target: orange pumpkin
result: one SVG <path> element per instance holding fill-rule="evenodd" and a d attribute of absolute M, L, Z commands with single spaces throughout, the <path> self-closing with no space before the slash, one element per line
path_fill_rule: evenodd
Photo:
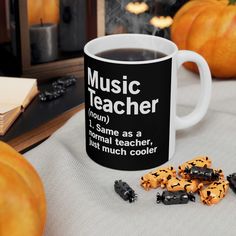
<path fill-rule="evenodd" d="M 44 230 L 46 215 L 46 203 L 44 189 L 40 178 L 32 166 L 21 155 L 8 145 L 0 141 L 0 214 L 0 236 L 41 236 Z"/>
<path fill-rule="evenodd" d="M 171 37 L 180 49 L 192 50 L 202 55 L 207 61 L 211 70 L 212 76 L 220 78 L 230 78 L 236 76 L 236 6 L 235 4 L 236 0 L 191 0 L 181 8 L 174 17 L 174 21 L 171 30 Z M 194 71 L 198 71 L 195 65 L 191 63 L 186 63 L 186 67 Z"/>

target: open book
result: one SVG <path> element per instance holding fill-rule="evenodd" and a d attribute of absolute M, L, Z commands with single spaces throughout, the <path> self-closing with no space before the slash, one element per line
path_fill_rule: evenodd
<path fill-rule="evenodd" d="M 35 79 L 16 78 L 10 77 L 0 77 L 0 135 L 4 135 L 8 129 L 13 123 L 19 115 L 28 105 L 37 94 L 38 92 L 37 84 L 37 80 Z"/>

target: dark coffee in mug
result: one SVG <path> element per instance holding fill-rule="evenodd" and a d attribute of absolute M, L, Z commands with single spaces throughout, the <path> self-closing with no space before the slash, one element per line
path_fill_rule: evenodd
<path fill-rule="evenodd" d="M 158 59 L 166 56 L 167 55 L 163 53 L 158 51 L 151 50 L 139 48 L 122 48 L 118 49 L 115 49 L 103 51 L 95 55 L 106 59 L 124 61 L 144 61 Z"/>

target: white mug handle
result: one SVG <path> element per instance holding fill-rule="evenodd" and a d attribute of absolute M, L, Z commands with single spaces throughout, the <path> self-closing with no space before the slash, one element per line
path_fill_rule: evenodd
<path fill-rule="evenodd" d="M 200 121 L 203 118 L 207 111 L 210 102 L 211 96 L 212 83 L 211 74 L 207 63 L 203 57 L 196 53 L 191 51 L 184 50 L 180 50 L 177 55 L 177 63 L 178 69 L 183 63 L 188 62 L 193 62 L 197 64 L 199 70 L 201 86 L 198 102 L 194 110 L 189 114 L 185 116 L 181 117 L 180 117 L 176 115 L 176 120 L 175 122 L 176 130 L 187 128 L 194 125 Z"/>

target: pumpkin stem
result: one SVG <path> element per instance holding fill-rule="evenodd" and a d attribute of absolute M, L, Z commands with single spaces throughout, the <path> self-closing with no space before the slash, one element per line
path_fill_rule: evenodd
<path fill-rule="evenodd" d="M 229 0 L 229 5 L 235 5 L 236 4 L 236 0 Z"/>

